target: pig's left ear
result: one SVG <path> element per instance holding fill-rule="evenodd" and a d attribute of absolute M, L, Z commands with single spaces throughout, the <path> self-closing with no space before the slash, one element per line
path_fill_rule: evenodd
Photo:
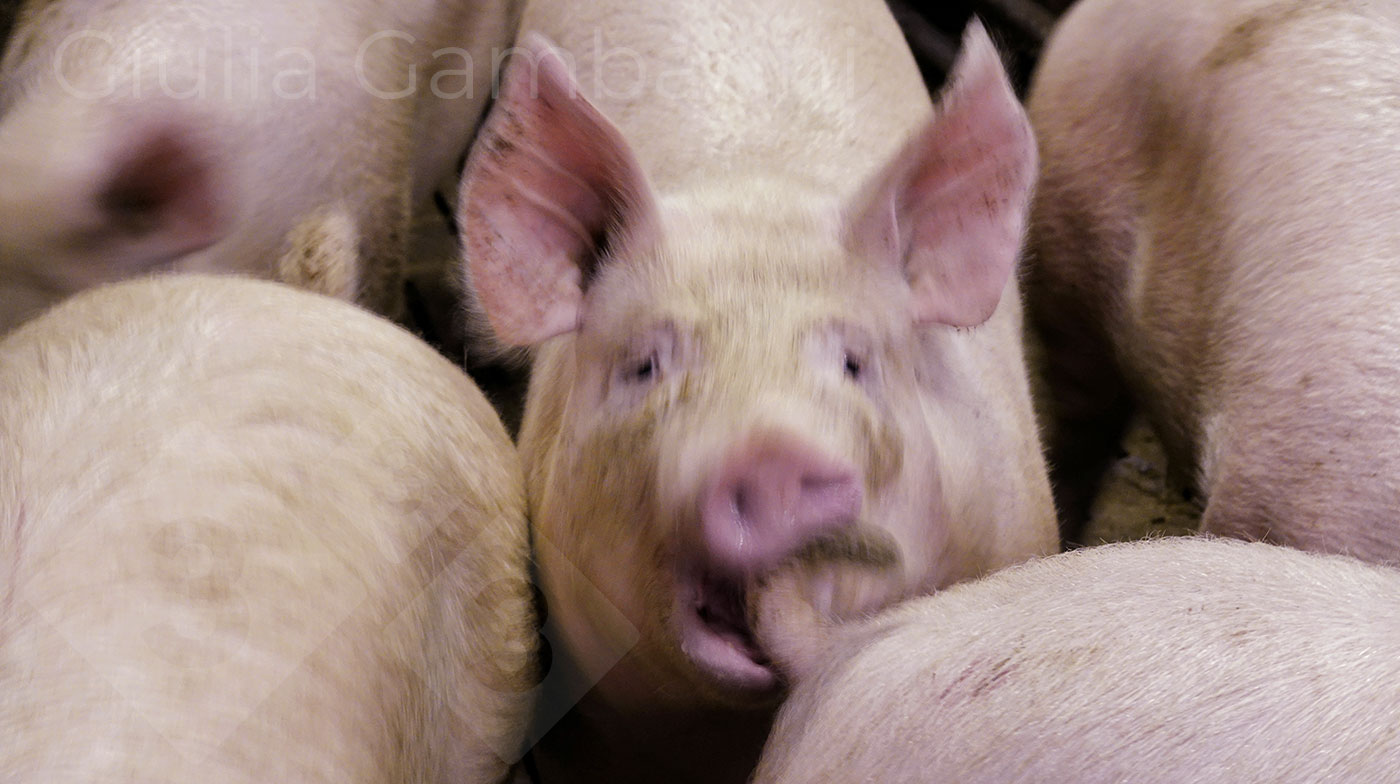
<path fill-rule="evenodd" d="M 964 37 L 962 52 L 931 121 L 863 191 L 849 214 L 848 242 L 857 253 L 869 257 L 900 262 L 912 289 L 912 316 L 917 323 L 964 327 L 982 324 L 994 312 L 1018 258 L 1037 164 L 1035 143 L 1027 117 L 1010 86 L 996 50 L 980 23 L 973 21 Z"/>

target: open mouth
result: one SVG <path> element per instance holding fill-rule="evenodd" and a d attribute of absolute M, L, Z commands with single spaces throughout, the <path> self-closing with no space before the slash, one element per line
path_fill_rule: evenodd
<path fill-rule="evenodd" d="M 722 571 L 693 562 L 681 570 L 675 618 L 683 652 L 700 671 L 723 690 L 756 696 L 777 691 L 783 685 L 778 665 L 760 643 L 750 623 L 750 597 L 745 575 Z M 855 617 L 889 603 L 897 594 L 898 574 L 902 560 L 897 542 L 881 528 L 855 524 L 812 539 L 793 551 L 784 563 L 814 570 L 830 564 L 835 570 L 808 583 L 816 612 L 836 618 Z M 808 571 L 803 581 L 816 575 Z"/>
<path fill-rule="evenodd" d="M 747 615 L 747 595 L 743 584 L 737 579 L 711 573 L 701 573 L 688 580 L 687 590 L 682 590 L 678 609 L 682 648 L 697 667 L 724 688 L 746 692 L 765 692 L 775 690 L 779 684 L 778 674 L 752 632 Z"/>

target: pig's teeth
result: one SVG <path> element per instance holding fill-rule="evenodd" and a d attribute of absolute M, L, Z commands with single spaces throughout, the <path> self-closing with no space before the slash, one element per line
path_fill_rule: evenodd
<path fill-rule="evenodd" d="M 696 610 L 698 616 L 709 631 L 742 651 L 757 663 L 766 662 L 766 657 L 758 645 L 747 620 L 747 592 L 745 587 L 735 582 L 709 576 L 702 579 L 697 593 Z"/>

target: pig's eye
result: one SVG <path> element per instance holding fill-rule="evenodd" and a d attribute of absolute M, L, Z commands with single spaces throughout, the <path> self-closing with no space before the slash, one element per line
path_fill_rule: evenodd
<path fill-rule="evenodd" d="M 628 369 L 627 374 L 630 379 L 636 382 L 643 383 L 653 380 L 656 372 L 656 359 L 654 355 L 633 363 Z"/>
<path fill-rule="evenodd" d="M 624 361 L 618 370 L 620 380 L 627 385 L 636 386 L 645 386 L 654 383 L 658 380 L 660 373 L 659 357 L 655 352 L 639 358 L 635 358 Z"/>
<path fill-rule="evenodd" d="M 883 373 L 878 345 L 871 335 L 856 325 L 834 319 L 826 324 L 818 325 L 810 334 L 806 345 L 807 359 L 825 382 L 839 388 L 857 389 L 867 395 L 877 394 Z"/>
<path fill-rule="evenodd" d="M 680 341 L 677 328 L 670 321 L 659 321 L 633 335 L 624 343 L 615 347 L 603 382 L 602 397 L 610 404 L 625 409 L 638 405 L 684 368 L 678 348 Z"/>
<path fill-rule="evenodd" d="M 844 353 L 844 370 L 847 377 L 853 380 L 860 380 L 862 376 L 864 368 L 864 363 L 862 358 L 848 351 Z"/>

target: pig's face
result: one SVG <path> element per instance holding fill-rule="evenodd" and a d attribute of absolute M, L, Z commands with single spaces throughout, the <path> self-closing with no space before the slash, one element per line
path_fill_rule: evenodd
<path fill-rule="evenodd" d="M 962 371 L 953 327 L 978 326 L 995 310 L 1015 259 L 1034 161 L 1029 131 L 988 42 L 973 40 L 974 69 L 941 117 L 847 203 L 788 179 L 722 179 L 701 190 L 655 195 L 619 132 L 572 89 L 561 63 L 541 39 L 525 39 L 538 65 L 538 84 L 514 70 L 467 168 L 461 210 L 474 290 L 499 338 L 539 348 L 520 444 L 528 467 L 541 575 L 550 610 L 575 658 L 602 663 L 616 610 L 640 631 L 624 701 L 758 702 L 776 695 L 780 680 L 749 631 L 747 586 L 808 550 L 836 550 L 879 569 L 810 571 L 816 606 L 839 618 L 876 609 L 909 592 L 934 588 L 985 569 L 966 518 L 966 428 L 940 432 L 938 408 L 967 389 L 938 380 Z M 981 92 L 1002 96 L 989 106 Z"/>
<path fill-rule="evenodd" d="M 536 388 L 567 393 L 540 511 L 536 527 L 610 598 L 688 681 L 723 692 L 771 692 L 777 681 L 748 633 L 744 585 L 813 541 L 870 530 L 869 538 L 900 553 L 899 567 L 861 584 L 834 580 L 818 591 L 842 611 L 876 608 L 905 591 L 904 568 L 921 570 L 930 539 L 946 539 L 931 437 L 921 419 L 912 358 L 916 337 L 902 307 L 908 291 L 895 274 L 875 275 L 840 242 L 831 213 L 782 205 L 759 194 L 753 204 L 735 204 L 732 189 L 723 204 L 664 209 L 659 239 L 626 247 L 627 263 L 604 264 L 590 288 L 577 336 L 550 351 L 561 355 L 560 373 L 541 368 Z M 752 214 L 770 216 L 756 226 Z"/>

